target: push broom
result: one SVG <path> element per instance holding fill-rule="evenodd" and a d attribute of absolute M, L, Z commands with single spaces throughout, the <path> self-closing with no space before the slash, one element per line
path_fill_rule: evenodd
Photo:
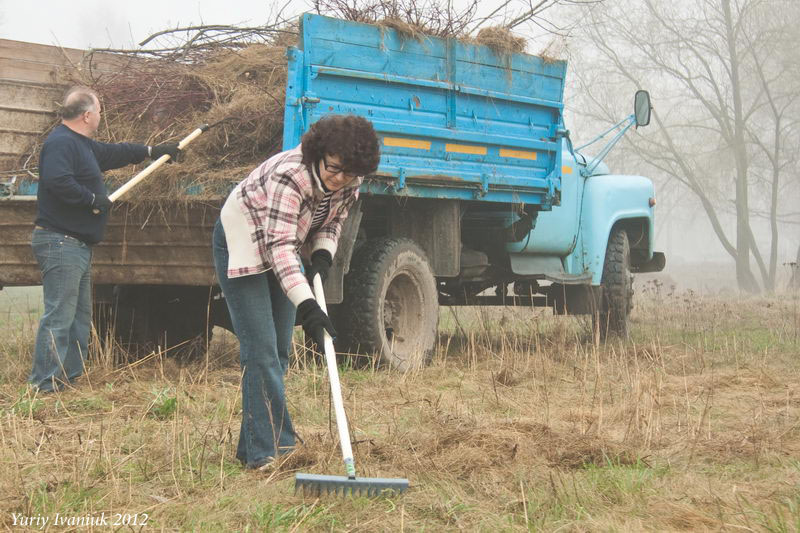
<path fill-rule="evenodd" d="M 320 495 L 324 493 L 363 495 L 369 497 L 381 495 L 392 496 L 403 492 L 409 487 L 409 480 L 401 478 L 374 478 L 356 477 L 355 466 L 346 416 L 343 405 L 342 395 L 333 341 L 326 330 L 324 336 L 324 347 L 326 364 L 328 371 L 335 414 L 346 475 L 340 476 L 297 473 L 295 477 L 295 490 L 300 489 L 313 495 Z M 317 302 L 326 315 L 327 311 L 321 278 L 318 273 L 314 278 L 314 291 Z"/>

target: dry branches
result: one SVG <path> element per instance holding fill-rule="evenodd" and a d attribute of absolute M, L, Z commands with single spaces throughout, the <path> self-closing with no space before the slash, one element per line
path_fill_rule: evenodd
<path fill-rule="evenodd" d="M 457 9 L 451 5 L 433 0 L 421 2 L 413 0 L 369 0 L 365 1 L 355 0 L 314 0 L 314 9 L 318 13 L 348 20 L 374 24 L 386 21 L 401 21 L 414 27 L 424 34 L 439 37 L 463 37 L 469 34 L 468 27 L 475 18 L 478 8 L 478 0 L 473 0 L 463 8 Z"/>

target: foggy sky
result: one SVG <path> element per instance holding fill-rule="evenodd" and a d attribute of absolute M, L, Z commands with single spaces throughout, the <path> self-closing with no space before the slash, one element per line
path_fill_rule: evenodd
<path fill-rule="evenodd" d="M 99 0 L 41 1 L 0 0 L 0 38 L 82 49 L 88 48 L 119 47 L 129 48 L 157 31 L 169 28 L 207 23 L 220 24 L 262 24 L 268 17 L 268 3 L 264 1 L 246 0 L 230 1 L 208 0 L 138 0 L 134 2 L 112 2 Z"/>

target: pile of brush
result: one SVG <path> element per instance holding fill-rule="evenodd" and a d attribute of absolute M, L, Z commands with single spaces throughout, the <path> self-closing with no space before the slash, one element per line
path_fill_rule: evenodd
<path fill-rule="evenodd" d="M 159 59 L 132 59 L 122 71 L 93 80 L 90 84 L 102 97 L 104 105 L 104 120 L 96 138 L 110 142 L 138 142 L 149 144 L 178 141 L 202 124 L 220 123 L 188 146 L 182 163 L 165 166 L 138 187 L 136 196 L 152 199 L 174 198 L 188 189 L 203 196 L 217 197 L 269 156 L 279 151 L 282 143 L 284 99 L 286 76 L 285 46 L 274 44 L 250 44 L 241 48 L 231 48 L 210 52 L 200 62 L 184 63 Z M 131 176 L 131 169 L 108 174 L 112 181 L 123 181 Z"/>

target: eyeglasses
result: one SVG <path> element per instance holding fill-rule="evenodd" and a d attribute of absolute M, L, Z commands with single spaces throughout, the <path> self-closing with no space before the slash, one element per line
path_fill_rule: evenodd
<path fill-rule="evenodd" d="M 324 169 L 328 172 L 334 175 L 341 174 L 343 179 L 347 181 L 351 181 L 357 178 L 358 176 L 354 174 L 349 173 L 345 173 L 344 169 L 336 165 L 328 163 L 327 159 L 324 156 L 322 159 Z"/>

